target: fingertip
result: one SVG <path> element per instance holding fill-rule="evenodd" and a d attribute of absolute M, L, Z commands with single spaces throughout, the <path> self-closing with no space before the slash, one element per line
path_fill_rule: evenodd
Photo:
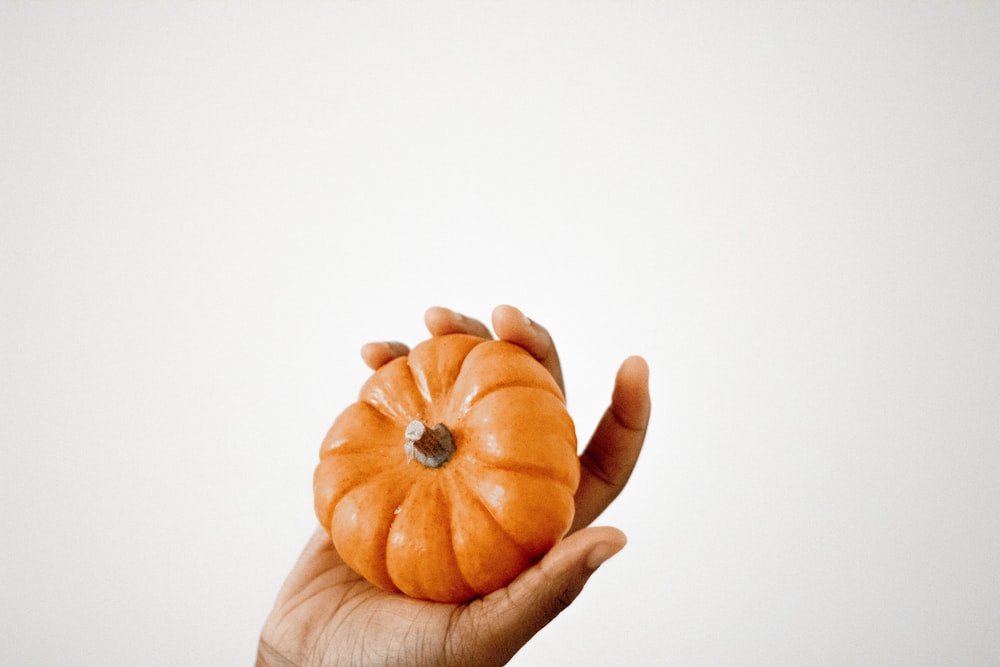
<path fill-rule="evenodd" d="M 626 535 L 620 529 L 609 526 L 590 526 L 576 531 L 557 544 L 541 562 L 543 568 L 552 570 L 571 569 L 574 563 L 583 563 L 587 569 L 592 570 L 622 550 L 627 542 Z"/>
<path fill-rule="evenodd" d="M 623 532 L 617 529 L 608 527 L 603 527 L 594 529 L 603 531 L 606 535 L 604 539 L 596 544 L 588 553 L 585 562 L 587 567 L 592 570 L 595 570 L 612 557 L 621 551 L 627 543 L 627 538 Z"/>
<path fill-rule="evenodd" d="M 360 351 L 362 359 L 367 366 L 373 369 L 377 368 L 375 363 L 381 355 L 381 343 L 370 342 L 363 345 Z"/>
<path fill-rule="evenodd" d="M 425 311 L 425 325 L 432 336 L 437 336 L 457 333 L 461 333 L 473 335 L 488 339 L 492 337 L 490 331 L 483 323 L 476 319 L 468 317 L 458 312 L 445 307 L 434 306 Z"/>
<path fill-rule="evenodd" d="M 499 337 L 505 339 L 518 336 L 521 331 L 530 331 L 532 327 L 532 321 L 519 309 L 514 306 L 505 304 L 501 304 L 494 308 L 492 315 L 492 319 L 493 327 Z"/>
<path fill-rule="evenodd" d="M 499 338 L 521 346 L 535 357 L 541 361 L 552 354 L 554 347 L 550 334 L 543 326 L 534 321 L 517 308 L 509 305 L 496 306 L 493 312 L 492 319 L 493 328 Z"/>
<path fill-rule="evenodd" d="M 618 374 L 619 381 L 626 380 L 631 381 L 636 383 L 647 384 L 648 382 L 650 371 L 648 363 L 642 356 L 636 355 L 632 355 L 625 359 L 621 365 Z"/>
<path fill-rule="evenodd" d="M 614 389 L 612 393 L 612 404 L 611 408 L 618 420 L 623 424 L 635 430 L 644 430 L 647 426 L 651 410 L 651 402 L 649 390 L 649 367 L 644 358 L 635 355 L 626 359 L 622 364 L 616 377 Z"/>
<path fill-rule="evenodd" d="M 436 332 L 446 327 L 458 319 L 458 314 L 450 309 L 440 306 L 431 306 L 425 312 L 424 319 L 425 325 L 432 335 L 436 335 Z"/>
<path fill-rule="evenodd" d="M 515 311 L 520 312 L 520 310 L 514 306 L 509 304 L 498 304 L 493 310 L 493 317 L 497 316 L 497 314 L 510 311 Z"/>
<path fill-rule="evenodd" d="M 622 366 L 630 368 L 648 375 L 649 369 L 649 365 L 645 358 L 639 355 L 631 355 L 624 360 Z"/>
<path fill-rule="evenodd" d="M 401 356 L 406 356 L 409 352 L 408 346 L 403 343 L 396 341 L 387 341 L 385 342 L 370 342 L 362 346 L 361 352 L 361 356 L 365 364 L 371 369 L 376 370 L 390 361 Z"/>

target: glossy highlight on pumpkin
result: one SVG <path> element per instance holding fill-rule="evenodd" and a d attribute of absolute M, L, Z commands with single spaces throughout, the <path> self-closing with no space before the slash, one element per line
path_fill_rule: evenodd
<path fill-rule="evenodd" d="M 362 388 L 358 400 L 338 416 L 324 440 L 314 478 L 315 511 L 344 561 L 376 586 L 417 598 L 458 603 L 489 593 L 505 585 L 544 554 L 564 535 L 573 521 L 575 493 L 580 475 L 574 423 L 566 410 L 562 392 L 547 370 L 523 349 L 511 343 L 462 334 L 433 337 L 378 369 Z M 443 426 L 454 450 L 438 468 L 426 466 L 413 456 L 414 440 L 424 432 L 414 421 L 443 437 Z"/>

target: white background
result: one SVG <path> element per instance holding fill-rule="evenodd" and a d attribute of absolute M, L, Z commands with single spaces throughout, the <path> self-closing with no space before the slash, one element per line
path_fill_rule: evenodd
<path fill-rule="evenodd" d="M 631 543 L 595 575 L 579 600 L 516 656 L 515 665 L 776 665 L 997 664 L 1000 655 L 1000 5 L 970 2 L 731 3 L 679 2 L 0 3 L 0 555 L 0 662 L 12 665 L 244 665 L 252 663 L 260 627 L 284 577 L 312 529 L 311 474 L 321 438 L 368 374 L 356 352 L 368 339 L 422 340 L 424 308 L 441 303 L 485 319 L 497 303 L 514 303 L 551 330 L 561 350 L 572 411 L 584 442 L 604 407 L 618 362 L 636 352 L 650 361 L 654 412 L 646 449 L 628 489 L 599 521 L 625 529 Z"/>

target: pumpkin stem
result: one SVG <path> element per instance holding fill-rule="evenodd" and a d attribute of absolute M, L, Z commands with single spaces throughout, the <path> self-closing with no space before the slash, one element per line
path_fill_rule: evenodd
<path fill-rule="evenodd" d="M 452 435 L 445 425 L 440 423 L 432 427 L 426 427 L 420 420 L 414 420 L 406 427 L 404 448 L 407 454 L 407 462 L 415 458 L 426 467 L 437 468 L 443 465 L 451 458 L 455 450 L 454 440 Z"/>

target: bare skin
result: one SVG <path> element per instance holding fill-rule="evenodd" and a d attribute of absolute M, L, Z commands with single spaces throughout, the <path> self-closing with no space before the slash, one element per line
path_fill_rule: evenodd
<path fill-rule="evenodd" d="M 285 582 L 261 633 L 257 665 L 503 665 L 533 636 L 576 598 L 595 569 L 625 546 L 625 534 L 613 527 L 587 527 L 625 487 L 641 450 L 650 413 L 647 364 L 640 356 L 625 359 L 616 376 L 611 402 L 581 457 L 581 482 L 576 495 L 576 517 L 568 535 L 541 560 L 506 587 L 469 603 L 449 604 L 422 601 L 383 591 L 370 584 L 343 564 L 322 526 L 316 530 Z M 493 311 L 492 324 L 497 337 L 520 345 L 542 363 L 562 387 L 563 381 L 558 355 L 549 332 L 511 306 L 499 306 Z M 424 320 L 430 334 L 467 333 L 492 338 L 486 324 L 437 306 L 428 310 Z M 372 370 L 410 351 L 404 343 L 377 342 L 364 345 L 361 357 Z"/>

